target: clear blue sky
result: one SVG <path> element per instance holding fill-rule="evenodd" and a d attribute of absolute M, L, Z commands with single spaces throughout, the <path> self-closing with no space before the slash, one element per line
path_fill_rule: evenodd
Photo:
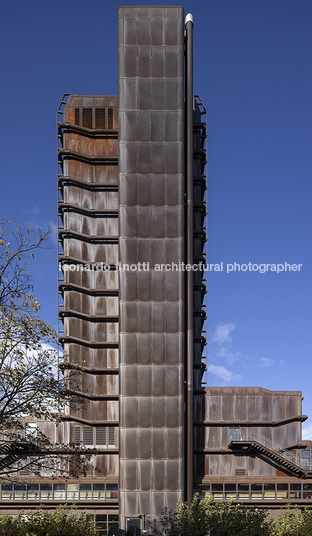
<path fill-rule="evenodd" d="M 209 263 L 224 263 L 224 271 L 209 273 L 209 385 L 257 385 L 274 390 L 302 390 L 305 399 L 303 409 L 312 416 L 311 303 L 312 270 L 311 233 L 312 155 L 311 150 L 312 96 L 312 4 L 311 0 L 197 0 L 184 2 L 185 11 L 194 14 L 194 92 L 200 94 L 208 110 L 209 242 Z M 87 94 L 117 94 L 117 10 L 119 3 L 115 1 L 56 0 L 52 2 L 16 0 L 3 4 L 1 11 L 1 130 L 2 174 L 0 207 L 2 216 L 17 220 L 26 226 L 56 226 L 56 109 L 64 92 Z M 51 250 L 40 254 L 33 266 L 36 296 L 42 305 L 42 317 L 56 327 L 56 244 Z M 274 273 L 244 272 L 226 273 L 226 263 L 290 263 L 302 264 L 300 272 Z"/>

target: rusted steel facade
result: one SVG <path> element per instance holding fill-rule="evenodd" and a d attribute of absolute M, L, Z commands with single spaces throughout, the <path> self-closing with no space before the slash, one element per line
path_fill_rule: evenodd
<path fill-rule="evenodd" d="M 193 390 L 201 384 L 201 353 L 204 341 L 202 334 L 204 314 L 201 301 L 195 315 L 193 303 L 194 284 L 193 271 L 186 272 L 172 267 L 204 261 L 205 167 L 204 143 L 205 137 L 204 110 L 200 101 L 195 103 L 192 90 L 192 20 L 184 25 L 184 11 L 182 7 L 139 6 L 119 8 L 119 175 L 120 195 L 119 248 L 121 265 L 144 266 L 141 270 L 120 272 L 120 517 L 123 529 L 125 519 L 147 511 L 149 516 L 158 516 L 165 506 L 174 507 L 180 497 L 191 498 L 193 489 Z M 203 295 L 203 271 L 196 279 L 196 295 Z M 196 180 L 196 214 L 194 207 L 194 168 Z M 196 373 L 194 386 L 194 344 L 196 357 Z M 196 131 L 194 136 L 194 113 L 196 117 Z M 196 236 L 192 231 L 195 219 Z M 194 137 L 196 154 L 193 147 Z"/>
<path fill-rule="evenodd" d="M 103 452 L 92 460 L 93 469 L 89 476 L 106 478 L 111 482 L 118 482 L 118 424 L 119 420 L 118 383 L 119 312 L 118 307 L 118 275 L 115 269 L 118 257 L 118 98 L 110 96 L 79 96 L 69 95 L 63 108 L 59 111 L 58 132 L 58 157 L 59 275 L 59 291 L 60 342 L 63 346 L 65 371 L 73 365 L 81 365 L 83 369 L 80 389 L 85 402 L 81 407 L 68 409 L 69 440 L 87 446 L 95 446 Z"/>
<path fill-rule="evenodd" d="M 194 422 L 194 458 L 195 462 L 194 475 L 194 487 L 202 496 L 212 494 L 218 499 L 229 499 L 249 501 L 253 503 L 257 501 L 271 508 L 279 508 L 284 503 L 292 501 L 308 505 L 312 498 L 312 466 L 306 462 L 301 453 L 309 453 L 309 442 L 302 441 L 302 424 L 308 416 L 302 414 L 302 393 L 291 391 L 271 391 L 258 387 L 208 387 L 205 399 L 195 397 L 195 406 L 199 407 L 204 403 L 201 412 L 206 416 Z"/>
<path fill-rule="evenodd" d="M 184 494 L 185 420 L 184 414 L 185 348 L 185 296 L 184 292 L 185 280 L 183 272 L 155 271 L 154 265 L 183 263 L 185 250 L 184 211 L 185 173 L 184 168 L 185 148 L 184 121 L 184 13 L 182 8 L 121 7 L 119 11 L 119 86 L 120 160 L 119 164 L 120 198 L 120 260 L 122 264 L 149 263 L 150 271 L 120 272 L 120 509 L 121 527 L 125 528 L 125 518 L 137 517 L 143 511 L 157 516 L 167 503 L 172 508 Z"/>

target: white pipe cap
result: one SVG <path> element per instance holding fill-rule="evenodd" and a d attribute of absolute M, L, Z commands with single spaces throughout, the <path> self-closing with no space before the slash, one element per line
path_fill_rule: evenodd
<path fill-rule="evenodd" d="M 185 18 L 185 26 L 188 22 L 192 22 L 192 24 L 194 24 L 193 19 L 193 15 L 190 13 L 188 13 Z"/>

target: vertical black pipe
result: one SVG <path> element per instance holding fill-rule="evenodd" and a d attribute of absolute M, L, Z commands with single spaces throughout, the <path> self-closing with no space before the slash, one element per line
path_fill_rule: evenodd
<path fill-rule="evenodd" d="M 193 16 L 189 14 L 185 18 L 186 38 L 186 144 L 186 184 L 187 206 L 187 235 L 186 239 L 187 249 L 187 264 L 193 265 Z M 187 407 L 186 432 L 187 436 L 186 447 L 186 484 L 187 482 L 186 496 L 187 502 L 191 505 L 193 492 L 193 270 L 186 271 L 187 291 L 186 301 L 187 307 L 186 315 L 187 325 L 187 348 L 186 365 L 187 375 L 186 379 L 187 397 Z"/>

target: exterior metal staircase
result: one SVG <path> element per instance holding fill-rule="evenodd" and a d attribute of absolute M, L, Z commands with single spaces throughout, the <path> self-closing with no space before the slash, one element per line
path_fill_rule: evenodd
<path fill-rule="evenodd" d="M 299 455 L 278 445 L 269 439 L 255 431 L 251 431 L 247 435 L 236 440 L 231 439 L 228 446 L 234 453 L 256 456 L 260 457 L 262 459 L 269 460 L 280 469 L 284 470 L 292 476 L 303 479 L 308 478 L 312 478 L 312 465 L 310 461 L 302 460 Z"/>

